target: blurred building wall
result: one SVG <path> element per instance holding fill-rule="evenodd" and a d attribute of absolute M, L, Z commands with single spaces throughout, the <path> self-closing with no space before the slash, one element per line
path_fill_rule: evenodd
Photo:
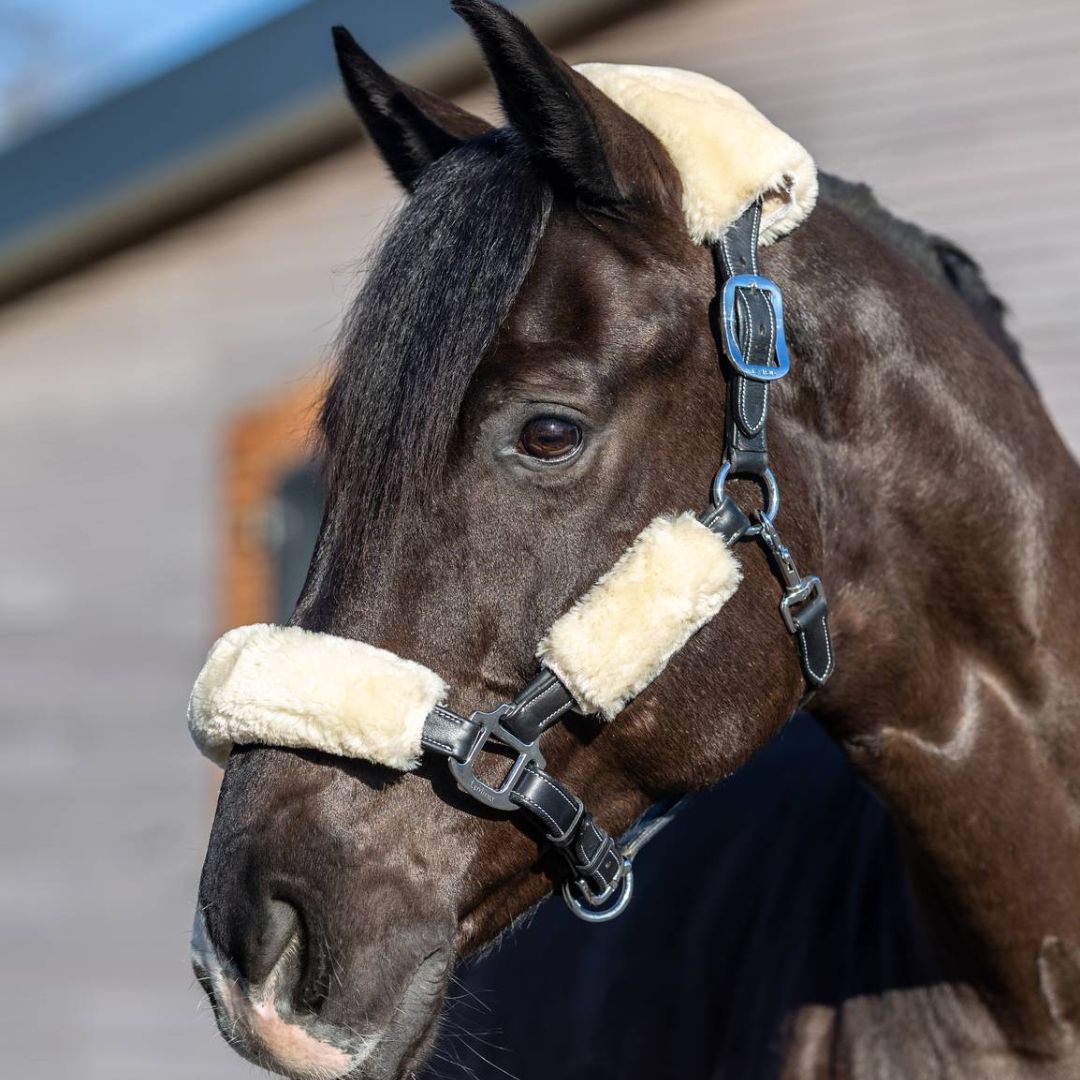
<path fill-rule="evenodd" d="M 0 991 L 5 1060 L 11 1075 L 160 1080 L 251 1074 L 213 1033 L 186 965 L 186 942 L 214 780 L 187 743 L 182 704 L 217 624 L 219 457 L 225 426 L 237 409 L 319 371 L 368 253 L 398 197 L 367 148 L 335 154 L 0 310 L 0 482 L 4 525 L 0 533 L 0 678 L 3 684 L 0 922 L 6 977 Z M 1074 195 L 1080 140 L 1080 13 L 1072 0 L 720 0 L 678 0 L 637 15 L 564 51 L 570 56 L 697 68 L 732 84 L 810 148 L 824 169 L 871 182 L 889 206 L 967 247 L 1015 311 L 1015 327 L 1051 411 L 1074 449 L 1080 448 L 1080 394 L 1074 343 L 1080 335 L 1080 205 Z M 469 106 L 491 109 L 487 91 L 468 96 Z"/>

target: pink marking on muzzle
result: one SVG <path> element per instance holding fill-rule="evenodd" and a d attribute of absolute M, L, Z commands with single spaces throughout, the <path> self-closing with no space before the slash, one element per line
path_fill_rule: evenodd
<path fill-rule="evenodd" d="M 356 1059 L 339 1048 L 319 1040 L 303 1028 L 282 1018 L 274 1005 L 272 993 L 268 993 L 262 1000 L 252 1001 L 238 985 L 228 985 L 226 1009 L 237 1028 L 245 1032 L 250 1042 L 272 1060 L 276 1067 L 291 1076 L 314 1080 L 334 1080 L 345 1075 L 356 1066 Z"/>
<path fill-rule="evenodd" d="M 354 1070 L 366 1056 L 370 1046 L 358 1053 L 351 1053 L 318 1038 L 303 1027 L 282 1017 L 275 1004 L 278 968 L 274 970 L 261 986 L 250 988 L 227 973 L 208 939 L 201 916 L 196 918 L 192 939 L 192 954 L 195 964 L 209 979 L 215 999 L 229 1026 L 221 1026 L 228 1039 L 241 1041 L 252 1055 L 264 1058 L 266 1064 L 297 1080 L 338 1080 Z"/>

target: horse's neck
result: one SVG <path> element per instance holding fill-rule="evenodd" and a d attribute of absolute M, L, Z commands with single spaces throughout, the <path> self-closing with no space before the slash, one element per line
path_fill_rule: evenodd
<path fill-rule="evenodd" d="M 833 248 L 821 265 L 842 266 L 846 285 L 831 288 L 808 268 L 795 305 L 815 312 L 801 333 L 819 366 L 799 390 L 820 418 L 816 432 L 791 423 L 785 432 L 794 453 L 817 463 L 809 501 L 821 520 L 825 582 L 829 588 L 838 667 L 834 681 L 819 698 L 818 714 L 890 807 L 907 838 L 948 958 L 984 993 L 1013 1043 L 1059 1052 L 1068 1042 L 1080 995 L 1080 971 L 1071 948 L 1080 944 L 1080 514 L 1080 476 L 1033 392 L 956 299 L 922 280 L 918 272 L 842 222 L 818 236 Z"/>

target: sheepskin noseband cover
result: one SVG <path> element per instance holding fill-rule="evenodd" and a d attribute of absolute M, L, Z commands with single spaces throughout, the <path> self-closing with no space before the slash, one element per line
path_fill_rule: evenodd
<path fill-rule="evenodd" d="M 254 743 L 319 750 L 406 770 L 418 764 L 425 718 L 445 697 L 447 685 L 430 669 L 365 643 L 291 627 L 253 625 L 228 631 L 213 647 L 193 689 L 188 708 L 189 729 L 196 744 L 210 760 L 223 765 L 233 745 Z M 538 649 L 538 657 L 563 680 L 583 711 L 611 717 L 651 682 L 697 630 L 716 614 L 737 587 L 741 572 L 725 541 L 688 514 L 654 519 L 609 572 L 553 625 Z"/>
<path fill-rule="evenodd" d="M 341 756 L 359 758 L 405 771 L 418 764 L 422 729 L 427 715 L 446 694 L 446 684 L 428 668 L 366 643 L 297 628 L 259 624 L 232 629 L 215 643 L 195 684 L 188 707 L 189 728 L 196 744 L 207 757 L 223 766 L 234 744 L 261 743 L 284 747 L 317 749 Z"/>

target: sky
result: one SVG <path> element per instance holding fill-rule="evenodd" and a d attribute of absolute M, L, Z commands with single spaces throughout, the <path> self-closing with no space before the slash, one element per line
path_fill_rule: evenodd
<path fill-rule="evenodd" d="M 74 112 L 120 89 L 143 80 L 302 2 L 298 0 L 0 0 L 0 143 L 11 142 L 43 122 Z"/>

